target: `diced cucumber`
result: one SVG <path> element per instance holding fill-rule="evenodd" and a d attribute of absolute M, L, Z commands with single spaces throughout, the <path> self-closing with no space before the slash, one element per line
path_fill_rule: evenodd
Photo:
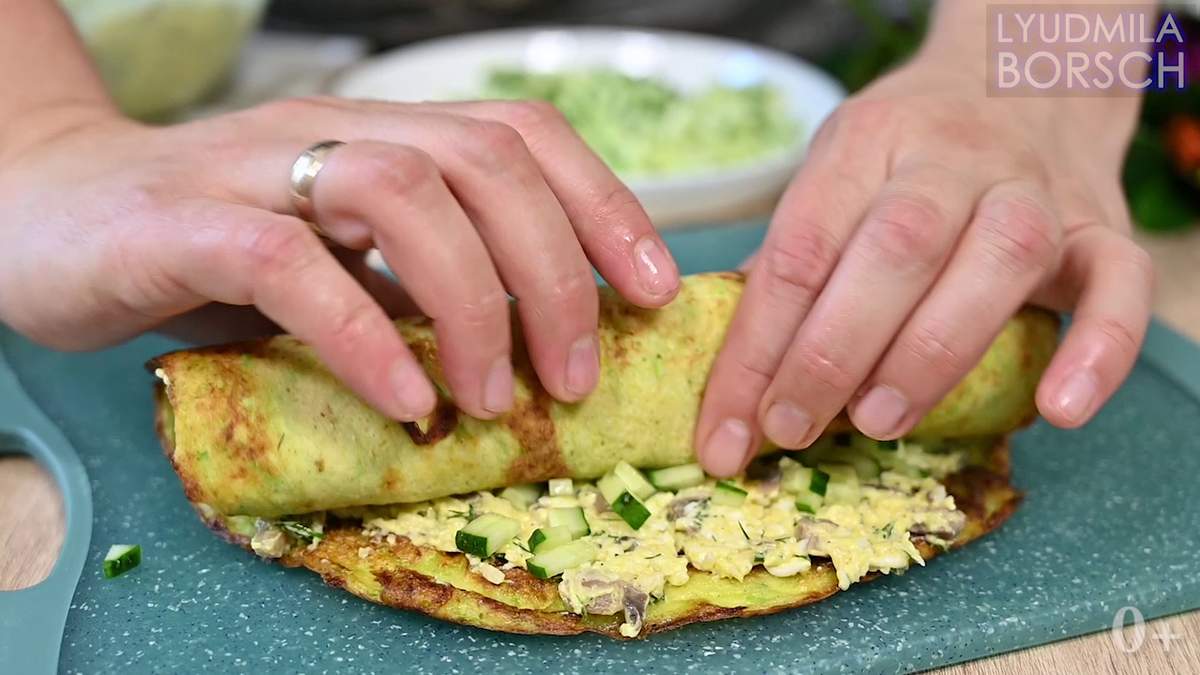
<path fill-rule="evenodd" d="M 886 449 L 882 447 L 876 447 L 869 455 L 880 464 L 882 470 L 889 470 L 901 463 L 901 453 L 898 452 L 899 444 L 894 448 L 890 449 Z"/>
<path fill-rule="evenodd" d="M 482 558 L 489 558 L 513 540 L 520 532 L 521 526 L 517 520 L 498 514 L 486 513 L 473 520 L 457 532 L 455 540 L 458 550 Z"/>
<path fill-rule="evenodd" d="M 626 462 L 621 460 L 613 470 L 613 474 L 620 478 L 625 485 L 627 491 L 639 500 L 646 500 L 658 490 L 649 482 L 641 472 Z"/>
<path fill-rule="evenodd" d="M 526 569 L 532 575 L 541 579 L 550 579 L 561 574 L 565 571 L 579 566 L 595 559 L 597 551 L 595 545 L 585 540 L 577 540 L 540 554 L 535 555 L 526 561 Z"/>
<path fill-rule="evenodd" d="M 747 492 L 728 481 L 720 481 L 716 484 L 711 502 L 715 504 L 732 507 L 740 506 L 745 500 L 747 496 Z"/>
<path fill-rule="evenodd" d="M 596 484 L 599 491 L 606 501 L 611 505 L 616 502 L 619 497 L 628 490 L 623 481 L 613 473 L 609 473 L 598 480 Z"/>
<path fill-rule="evenodd" d="M 912 449 L 919 453 L 941 454 L 945 454 L 952 451 L 956 447 L 961 450 L 965 450 L 980 442 L 976 439 L 961 439 L 952 442 L 946 439 L 932 438 L 925 438 L 914 438 L 902 440 L 902 444 L 906 446 L 913 446 Z"/>
<path fill-rule="evenodd" d="M 568 478 L 563 478 L 559 479 L 552 479 L 548 481 L 548 491 L 550 496 L 570 496 L 574 495 L 574 490 L 573 481 Z"/>
<path fill-rule="evenodd" d="M 103 569 L 105 577 L 110 579 L 121 575 L 139 566 L 141 562 L 141 550 L 140 545 L 112 545 L 103 561 Z"/>
<path fill-rule="evenodd" d="M 574 538 L 569 528 L 565 525 L 560 525 L 543 528 L 538 528 L 529 536 L 528 544 L 530 551 L 535 554 L 548 551 L 571 542 Z"/>
<path fill-rule="evenodd" d="M 804 491 L 797 495 L 795 502 L 797 509 L 803 512 L 815 514 L 822 505 L 824 501 L 823 496 L 810 491 Z"/>
<path fill-rule="evenodd" d="M 880 462 L 870 455 L 858 453 L 845 457 L 844 461 L 853 466 L 860 480 L 867 481 L 878 478 L 882 472 L 882 466 Z"/>
<path fill-rule="evenodd" d="M 645 507 L 641 500 L 654 494 L 656 490 L 637 469 L 622 460 L 612 471 L 597 482 L 597 486 L 603 496 L 613 510 L 634 529 L 639 529 L 650 516 L 649 510 Z"/>
<path fill-rule="evenodd" d="M 850 442 L 847 446 L 840 448 L 840 452 L 850 451 L 860 453 L 872 453 L 877 447 L 877 441 L 867 436 L 860 433 L 853 433 Z"/>
<path fill-rule="evenodd" d="M 780 489 L 785 492 L 792 494 L 799 492 L 804 488 L 804 476 L 807 468 L 785 457 L 780 462 L 781 478 L 780 485 Z"/>
<path fill-rule="evenodd" d="M 657 489 L 667 491 L 677 491 L 682 489 L 699 485 L 706 479 L 706 475 L 698 463 L 684 465 L 660 469 L 648 473 L 648 479 Z"/>
<path fill-rule="evenodd" d="M 541 490 L 539 486 L 535 484 L 526 484 L 507 487 L 500 492 L 499 497 L 508 501 L 519 508 L 523 509 L 527 509 L 537 502 L 541 495 Z"/>
<path fill-rule="evenodd" d="M 860 485 L 856 482 L 832 482 L 828 487 L 826 495 L 824 497 L 824 503 L 833 504 L 847 504 L 851 505 L 859 503 L 862 499 L 862 490 Z"/>
<path fill-rule="evenodd" d="M 930 471 L 908 464 L 896 465 L 890 471 L 913 478 L 918 480 L 929 477 L 932 475 Z"/>
<path fill-rule="evenodd" d="M 879 477 L 883 469 L 882 463 L 876 455 L 879 454 L 878 442 L 868 437 L 856 434 L 850 447 L 839 448 L 825 458 L 828 462 L 847 464 L 853 467 L 861 480 L 871 480 Z"/>
<path fill-rule="evenodd" d="M 802 467 L 797 473 L 796 481 L 797 485 L 795 492 L 810 492 L 820 496 L 824 495 L 830 478 L 829 474 L 819 469 L 808 467 Z"/>
<path fill-rule="evenodd" d="M 804 466 L 789 466 L 784 472 L 783 489 L 789 493 L 796 494 L 811 492 L 819 495 L 824 495 L 829 478 L 828 474 L 818 469 Z"/>
<path fill-rule="evenodd" d="M 650 516 L 649 510 L 635 497 L 627 491 L 623 491 L 617 499 L 617 500 L 611 503 L 612 510 L 618 514 L 621 518 L 635 530 L 639 529 Z"/>
<path fill-rule="evenodd" d="M 548 513 L 549 524 L 553 528 L 562 526 L 568 528 L 573 540 L 590 534 L 590 527 L 582 507 L 566 507 L 564 508 L 551 508 Z"/>
<path fill-rule="evenodd" d="M 858 503 L 862 496 L 860 483 L 856 469 L 848 464 L 830 463 L 820 465 L 819 469 L 829 474 L 829 480 L 824 497 L 824 503 L 831 504 L 851 504 Z"/>
<path fill-rule="evenodd" d="M 797 452 L 795 456 L 798 461 L 806 466 L 812 467 L 825 460 L 829 453 L 834 451 L 839 447 L 835 444 L 834 437 L 829 435 L 822 435 L 808 448 Z"/>
<path fill-rule="evenodd" d="M 898 450 L 900 442 L 898 439 L 877 441 L 876 449 L 883 451 L 894 451 Z"/>
<path fill-rule="evenodd" d="M 829 484 L 842 483 L 849 483 L 856 484 L 859 482 L 857 472 L 853 466 L 843 463 L 823 463 L 818 466 L 819 469 L 829 475 Z"/>

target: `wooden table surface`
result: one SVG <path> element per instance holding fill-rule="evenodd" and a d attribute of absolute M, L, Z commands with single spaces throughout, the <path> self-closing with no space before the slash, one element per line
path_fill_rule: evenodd
<path fill-rule="evenodd" d="M 1062 673 L 1167 674 L 1187 675 L 1200 672 L 1200 611 L 1148 623 L 1142 647 L 1131 653 L 1123 652 L 1108 632 L 1079 638 L 932 671 L 940 675 L 1046 675 Z M 17 458 L 0 459 L 0 592 L 30 586 L 47 577 L 57 555 L 63 536 L 62 508 L 53 482 L 32 460 Z M 1160 276 L 1156 309 L 1159 317 L 1200 343 L 1200 243 L 1200 228 L 1189 232 L 1167 236 L 1142 236 L 1138 238 L 1155 259 Z M 1165 637 L 1158 639 L 1151 636 L 1156 633 Z"/>

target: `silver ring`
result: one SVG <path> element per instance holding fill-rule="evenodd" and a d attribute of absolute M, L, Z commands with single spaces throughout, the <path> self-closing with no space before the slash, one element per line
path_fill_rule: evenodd
<path fill-rule="evenodd" d="M 317 175 L 323 167 L 327 157 L 334 149 L 346 143 L 336 140 L 325 140 L 311 146 L 302 153 L 292 165 L 289 188 L 289 193 L 296 215 L 307 222 L 319 236 L 325 235 L 316 224 L 312 198 L 312 193 Z"/>

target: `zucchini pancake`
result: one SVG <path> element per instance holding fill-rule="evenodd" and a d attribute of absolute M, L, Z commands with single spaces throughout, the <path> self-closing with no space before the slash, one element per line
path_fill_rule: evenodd
<path fill-rule="evenodd" d="M 903 440 L 880 443 L 857 433 L 843 414 L 810 449 L 791 453 L 766 444 L 742 476 L 716 481 L 693 462 L 692 434 L 707 375 L 744 285 L 740 273 L 686 276 L 679 296 L 663 310 L 642 310 L 601 288 L 601 381 L 593 395 L 577 405 L 555 402 L 537 382 L 517 328 L 514 333 L 517 405 L 491 422 L 470 418 L 455 407 L 444 384 L 431 324 L 425 319 L 401 319 L 398 329 L 443 395 L 437 410 L 422 424 L 397 423 L 377 413 L 337 381 L 303 343 L 286 336 L 165 354 L 147 364 L 157 377 L 155 425 L 191 504 L 211 530 L 262 558 L 315 571 L 327 582 L 366 600 L 468 625 L 506 632 L 561 635 L 592 632 L 635 639 L 695 622 L 771 613 L 811 603 L 883 574 L 898 574 L 996 529 L 1017 506 L 1022 495 L 1009 484 L 1008 436 L 1035 419 L 1034 389 L 1057 343 L 1059 323 L 1050 313 L 1024 308 L 1005 326 L 979 364 Z"/>

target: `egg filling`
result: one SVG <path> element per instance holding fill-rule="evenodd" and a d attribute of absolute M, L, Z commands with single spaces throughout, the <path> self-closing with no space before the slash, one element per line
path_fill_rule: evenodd
<path fill-rule="evenodd" d="M 697 471 L 696 483 L 679 489 L 653 488 L 648 481 L 640 499 L 625 493 L 612 504 L 605 497 L 605 478 L 597 482 L 553 481 L 549 490 L 535 489 L 526 500 L 513 498 L 504 492 L 479 492 L 418 503 L 377 508 L 363 520 L 364 532 L 372 536 L 392 534 L 444 552 L 464 552 L 476 573 L 493 584 L 504 584 L 509 570 L 525 569 L 538 576 L 558 579 L 559 595 L 575 614 L 625 614 L 621 632 L 630 638 L 639 634 L 647 605 L 687 582 L 691 569 L 739 581 L 758 567 L 780 578 L 808 572 L 815 558 L 828 559 L 836 571 L 839 587 L 844 590 L 871 572 L 892 573 L 925 562 L 913 541 L 919 538 L 944 548 L 949 547 L 967 522 L 939 479 L 962 468 L 965 454 L 951 444 L 900 443 L 879 451 L 871 440 L 872 451 L 835 456 L 833 462 L 804 464 L 785 456 L 755 463 L 743 478 L 720 482 Z M 575 537 L 576 564 L 561 570 L 542 564 L 541 538 L 553 525 L 551 513 L 577 512 L 581 509 L 588 533 Z M 494 550 L 464 548 L 460 530 L 486 514 L 495 514 L 508 528 Z M 625 507 L 630 500 L 643 507 L 633 517 Z"/>

